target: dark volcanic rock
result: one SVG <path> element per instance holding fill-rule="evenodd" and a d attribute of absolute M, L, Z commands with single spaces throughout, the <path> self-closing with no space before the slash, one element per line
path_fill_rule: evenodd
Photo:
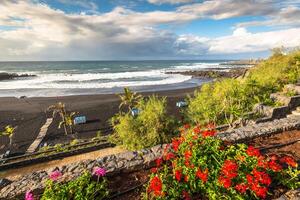
<path fill-rule="evenodd" d="M 169 74 L 179 74 L 191 76 L 195 78 L 235 78 L 246 75 L 247 69 L 248 68 L 237 68 L 235 69 L 231 69 L 227 71 L 213 70 L 215 69 L 207 70 L 192 71 L 176 72 L 166 72 Z"/>
<path fill-rule="evenodd" d="M 14 73 L 7 73 L 3 72 L 5 73 L 0 73 L 0 81 L 4 80 L 8 80 L 20 78 L 36 77 L 36 75 L 28 74 L 19 74 L 21 75 Z"/>

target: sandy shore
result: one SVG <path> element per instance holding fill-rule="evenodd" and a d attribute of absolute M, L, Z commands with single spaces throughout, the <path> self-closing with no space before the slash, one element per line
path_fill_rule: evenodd
<path fill-rule="evenodd" d="M 45 123 L 47 117 L 51 116 L 50 114 L 45 112 L 48 106 L 52 105 L 58 102 L 64 102 L 69 110 L 78 112 L 81 115 L 87 116 L 89 123 L 84 125 L 79 125 L 75 127 L 75 131 L 79 133 L 72 136 L 65 136 L 62 130 L 57 129 L 58 125 L 58 119 L 56 118 L 49 128 L 45 139 L 50 143 L 55 143 L 69 141 L 73 139 L 73 137 L 84 139 L 94 137 L 97 130 L 109 126 L 108 120 L 119 110 L 119 97 L 114 94 L 104 94 L 102 95 L 86 95 L 57 97 L 39 97 L 19 99 L 12 97 L 6 97 L 0 98 L 0 127 L 2 128 L 9 124 L 17 127 L 15 134 L 13 137 L 13 145 L 12 152 L 17 153 L 25 152 L 26 150 L 36 137 L 38 135 L 40 127 Z M 168 113 L 178 117 L 180 116 L 178 108 L 176 108 L 176 102 L 185 98 L 187 94 L 192 94 L 195 88 L 189 88 L 187 89 L 183 89 L 164 91 L 141 93 L 145 95 L 157 94 L 159 96 L 167 96 L 168 104 Z M 6 152 L 7 148 L 9 140 L 5 137 L 0 137 L 0 153 Z"/>

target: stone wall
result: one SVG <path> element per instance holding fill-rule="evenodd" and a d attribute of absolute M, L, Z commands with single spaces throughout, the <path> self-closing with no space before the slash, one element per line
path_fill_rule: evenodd
<path fill-rule="evenodd" d="M 27 190 L 42 191 L 44 184 L 48 177 L 48 174 L 57 169 L 63 173 L 62 181 L 68 181 L 77 177 L 86 170 L 92 170 L 95 166 L 100 166 L 106 169 L 109 177 L 117 173 L 133 171 L 151 167 L 156 159 L 162 156 L 165 145 L 158 145 L 151 148 L 138 151 L 130 152 L 130 151 L 118 154 L 95 159 L 96 160 L 87 160 L 71 164 L 57 168 L 53 168 L 42 171 L 38 171 L 31 174 L 24 175 L 17 180 L 8 184 L 8 185 L 0 187 L 0 199 L 13 199 L 18 196 L 23 195 Z M 256 124 L 228 131 L 222 132 L 217 135 L 220 139 L 228 141 L 238 142 L 264 135 L 268 135 L 290 130 L 300 129 L 300 116 L 291 116 L 293 117 Z"/>

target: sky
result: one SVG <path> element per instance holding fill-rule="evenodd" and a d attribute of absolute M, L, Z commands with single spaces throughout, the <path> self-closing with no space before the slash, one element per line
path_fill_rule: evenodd
<path fill-rule="evenodd" d="M 300 46 L 300 0 L 288 0 L 284 1 L 276 0 L 200 0 L 0 0 L 0 61 L 57 60 L 131 60 L 190 59 L 222 59 L 263 58 L 269 55 L 270 49 L 283 46 L 287 48 L 294 48 Z"/>

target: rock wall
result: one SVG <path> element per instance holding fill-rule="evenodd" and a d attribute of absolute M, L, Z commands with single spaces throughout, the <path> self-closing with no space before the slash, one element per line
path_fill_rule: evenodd
<path fill-rule="evenodd" d="M 18 196 L 23 195 L 27 190 L 42 191 L 44 184 L 48 177 L 48 174 L 57 169 L 63 173 L 62 181 L 68 181 L 77 177 L 86 170 L 91 170 L 97 166 L 101 166 L 107 170 L 107 175 L 110 176 L 122 172 L 128 172 L 151 167 L 156 159 L 162 156 L 164 150 L 167 145 L 158 145 L 151 148 L 132 152 L 130 151 L 118 154 L 95 159 L 96 160 L 87 160 L 67 165 L 57 168 L 53 168 L 35 172 L 31 174 L 24 175 L 17 180 L 8 184 L 1 186 L 0 184 L 0 199 L 13 199 Z M 225 132 L 222 132 L 217 135 L 220 139 L 228 141 L 238 142 L 264 135 L 268 135 L 290 130 L 300 129 L 300 116 L 291 116 L 293 117 L 256 124 L 240 128 Z"/>

